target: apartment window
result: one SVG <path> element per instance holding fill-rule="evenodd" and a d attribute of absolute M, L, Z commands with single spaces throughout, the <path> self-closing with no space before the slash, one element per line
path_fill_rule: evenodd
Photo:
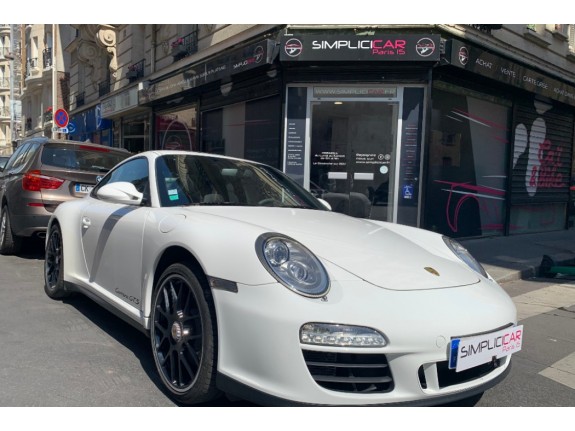
<path fill-rule="evenodd" d="M 565 37 L 568 37 L 569 29 L 570 24 L 553 24 L 553 32 Z"/>

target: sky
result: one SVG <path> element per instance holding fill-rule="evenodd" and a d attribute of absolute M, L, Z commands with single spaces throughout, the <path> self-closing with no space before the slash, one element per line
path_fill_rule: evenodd
<path fill-rule="evenodd" d="M 409 1 L 377 0 L 340 1 L 328 0 L 292 0 L 281 2 L 258 0 L 193 1 L 171 0 L 164 2 L 145 0 L 128 0 L 112 2 L 83 2 L 67 0 L 52 2 L 28 0 L 25 7 L 18 7 L 14 4 L 2 10 L 2 21 L 12 23 L 103 23 L 112 20 L 118 23 L 190 23 L 209 24 L 230 23 L 235 24 L 244 23 L 255 24 L 281 23 L 302 24 L 321 23 L 328 24 L 355 23 L 370 24 L 375 21 L 387 24 L 413 23 L 417 24 L 442 23 L 487 23 L 554 22 L 562 17 L 561 11 L 566 9 L 556 0 L 548 0 L 543 3 L 533 2 L 516 3 L 497 0 L 482 0 L 475 2 L 466 2 L 451 0 L 434 1 L 414 0 Z"/>

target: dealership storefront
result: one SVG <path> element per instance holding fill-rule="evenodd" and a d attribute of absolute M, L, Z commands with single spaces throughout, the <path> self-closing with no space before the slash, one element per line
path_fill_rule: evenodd
<path fill-rule="evenodd" d="M 575 88 L 545 73 L 488 51 L 436 34 L 379 34 L 359 35 L 345 31 L 285 33 L 248 44 L 140 86 L 137 109 L 148 108 L 150 131 L 141 134 L 152 137 L 144 149 L 187 149 L 247 158 L 280 168 L 312 193 L 328 201 L 334 210 L 354 216 L 418 226 L 454 237 L 479 237 L 567 229 L 569 212 L 574 203 L 570 195 L 575 101 Z"/>
<path fill-rule="evenodd" d="M 414 225 L 455 237 L 480 237 L 560 230 L 573 225 L 573 199 L 570 193 L 574 137 L 575 87 L 543 72 L 472 45 L 437 35 L 395 35 L 357 36 L 312 33 L 282 36 L 280 59 L 286 84 L 286 112 L 284 124 L 284 170 L 304 186 L 330 202 L 334 210 L 357 216 Z"/>
<path fill-rule="evenodd" d="M 385 34 L 374 36 L 365 36 L 334 34 L 300 34 L 283 36 L 281 41 L 280 58 L 286 83 L 286 112 L 284 128 L 284 171 L 313 193 L 329 202 L 333 210 L 354 216 L 413 225 L 419 225 L 421 186 L 421 155 L 425 134 L 425 109 L 432 68 L 439 60 L 440 35 L 420 34 Z"/>

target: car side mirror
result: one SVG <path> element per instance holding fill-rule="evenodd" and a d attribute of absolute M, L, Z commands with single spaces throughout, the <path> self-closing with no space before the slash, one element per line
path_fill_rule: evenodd
<path fill-rule="evenodd" d="M 96 196 L 103 201 L 120 204 L 139 206 L 142 202 L 143 198 L 143 193 L 139 192 L 133 184 L 128 182 L 116 182 L 114 183 L 109 183 L 98 189 Z"/>

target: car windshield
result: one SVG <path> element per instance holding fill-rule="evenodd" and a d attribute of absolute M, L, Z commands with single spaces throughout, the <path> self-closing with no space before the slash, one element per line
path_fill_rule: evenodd
<path fill-rule="evenodd" d="M 94 147 L 87 145 L 66 145 L 68 146 L 59 145 L 53 146 L 48 144 L 44 146 L 41 158 L 42 164 L 64 169 L 86 171 L 107 172 L 118 163 L 131 155 L 129 152 L 118 152 L 111 149 Z"/>
<path fill-rule="evenodd" d="M 214 157 L 182 154 L 172 154 L 159 157 L 156 162 L 156 171 L 160 201 L 162 206 L 204 205 L 265 206 L 314 209 L 325 210 L 320 202 L 291 179 L 279 171 L 268 166 L 237 160 Z"/>

